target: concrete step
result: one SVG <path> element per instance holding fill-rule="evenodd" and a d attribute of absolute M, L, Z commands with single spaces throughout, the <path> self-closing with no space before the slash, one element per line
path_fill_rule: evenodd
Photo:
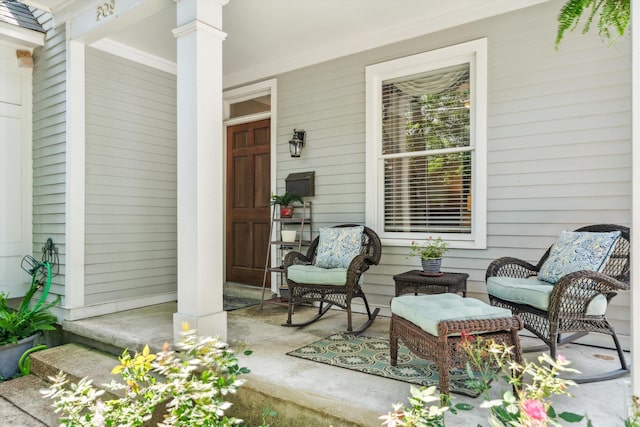
<path fill-rule="evenodd" d="M 69 380 L 75 382 L 84 377 L 92 379 L 97 387 L 116 378 L 109 373 L 118 363 L 117 357 L 77 344 L 67 344 L 31 354 L 31 375 L 18 378 L 0 383 L 0 412 L 6 425 L 25 426 L 58 426 L 58 416 L 53 410 L 51 400 L 43 397 L 40 391 L 49 387 L 48 378 L 62 372 L 66 373 Z M 10 424 L 5 417 L 5 413 L 12 414 L 16 421 Z M 104 394 L 106 399 L 115 398 L 113 394 L 109 392 Z M 6 408 L 1 405 L 5 403 Z"/>
<path fill-rule="evenodd" d="M 258 307 L 228 312 L 230 329 L 229 334 L 233 342 L 248 343 L 253 355 L 240 357 L 242 366 L 247 366 L 252 372 L 244 378 L 248 381 L 231 399 L 233 404 L 227 414 L 244 419 L 249 426 L 261 425 L 261 413 L 266 408 L 276 411 L 278 415 L 265 421 L 274 427 L 297 427 L 303 425 L 311 427 L 361 427 L 379 424 L 379 408 L 388 408 L 387 398 L 382 405 L 375 400 L 356 397 L 357 405 L 345 396 L 351 396 L 350 387 L 355 388 L 357 397 L 367 388 L 385 390 L 390 388 L 389 381 L 344 370 L 337 372 L 329 366 L 284 356 L 286 352 L 326 335 L 328 330 L 344 327 L 344 314 L 339 312 L 335 316 L 329 315 L 318 331 L 313 328 L 302 330 L 281 327 L 284 313 L 282 307 L 270 305 L 262 310 Z M 86 376 L 97 386 L 119 378 L 110 374 L 124 348 L 141 351 L 145 343 L 150 344 L 151 352 L 157 352 L 165 342 L 172 343 L 172 317 L 177 308 L 174 302 L 162 305 L 64 323 L 63 328 L 67 338 L 82 339 L 88 342 L 66 344 L 32 354 L 32 375 L 41 381 L 64 370 L 70 380 L 75 382 Z M 29 402 L 44 402 L 44 414 L 31 419 L 34 423 L 16 422 L 11 425 L 21 426 L 57 425 L 57 419 L 49 406 L 51 402 L 40 397 L 39 390 L 48 386 L 36 383 L 31 387 L 25 384 L 24 389 L 32 388 L 35 392 Z M 3 402 L 4 395 L 0 391 L 0 415 L 5 416 L 4 402 L 22 417 L 39 413 L 14 397 Z M 388 328 L 381 322 L 379 326 L 385 335 Z M 96 342 L 106 348 L 96 350 Z M 401 396 L 406 393 L 404 385 Z"/>
<path fill-rule="evenodd" d="M 58 416 L 54 413 L 51 400 L 42 396 L 40 391 L 49 387 L 48 378 L 57 375 L 59 371 L 65 372 L 69 381 L 75 382 L 84 377 L 91 379 L 97 388 L 120 377 L 111 374 L 112 368 L 119 363 L 116 356 L 73 342 L 31 354 L 31 375 L 0 383 L 0 413 L 2 421 L 0 425 L 10 425 L 22 427 L 58 426 Z M 301 425 L 316 426 L 352 427 L 365 425 L 358 422 L 348 421 L 341 417 L 335 417 L 331 408 L 335 408 L 336 402 L 331 399 L 317 395 L 311 396 L 292 388 L 273 385 L 271 379 L 265 381 L 255 376 L 249 375 L 250 381 L 242 387 L 235 396 L 230 397 L 234 404 L 228 413 L 244 419 L 249 426 L 262 424 L 261 413 L 266 407 L 278 412 L 277 418 L 266 420 L 275 427 L 285 426 L 297 427 Z M 111 399 L 117 397 L 107 391 L 102 399 Z M 324 409 L 314 409 L 318 405 Z M 152 422 L 161 421 L 157 419 Z"/>
<path fill-rule="evenodd" d="M 79 344 L 70 343 L 31 354 L 31 373 L 43 380 L 47 380 L 61 372 L 65 373 L 69 381 L 75 382 L 85 377 L 92 379 L 95 386 L 99 387 L 103 384 L 107 384 L 118 377 L 111 374 L 112 369 L 120 363 L 116 356 Z M 113 393 L 106 393 L 104 399 L 110 399 L 116 397 Z"/>
<path fill-rule="evenodd" d="M 51 400 L 43 397 L 40 391 L 49 387 L 48 378 L 57 375 L 59 371 L 65 372 L 69 381 L 75 382 L 84 377 L 92 379 L 94 386 L 105 389 L 100 385 L 109 383 L 118 377 L 111 374 L 111 370 L 119 363 L 115 356 L 78 344 L 72 343 L 33 353 L 31 357 L 31 375 L 0 383 L 0 411 L 3 421 L 2 425 L 12 425 L 22 427 L 58 426 L 58 416 L 53 410 Z M 318 426 L 331 425 L 337 427 L 349 427 L 357 425 L 313 409 L 299 400 L 300 394 L 292 400 L 293 393 L 286 393 L 277 397 L 264 392 L 274 386 L 254 378 L 249 385 L 242 387 L 238 394 L 231 398 L 234 404 L 228 413 L 244 419 L 250 425 L 258 425 L 262 423 L 261 414 L 266 407 L 278 411 L 278 420 L 271 420 L 272 426 L 297 426 L 301 425 Z M 109 391 L 102 397 L 105 400 L 117 397 Z M 332 403 L 317 396 L 313 399 L 320 399 L 326 406 Z"/>
<path fill-rule="evenodd" d="M 42 397 L 40 390 L 48 387 L 48 383 L 34 375 L 29 375 L 0 383 L 0 412 L 2 421 L 2 425 L 10 426 L 31 427 L 57 426 L 57 416 L 54 412 L 51 406 L 51 401 Z"/>

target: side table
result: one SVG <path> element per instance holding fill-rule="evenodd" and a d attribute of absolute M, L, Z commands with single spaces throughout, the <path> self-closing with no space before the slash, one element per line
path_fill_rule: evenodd
<path fill-rule="evenodd" d="M 464 273 L 450 273 L 446 272 L 439 276 L 429 276 L 421 274 L 422 272 L 418 270 L 413 270 L 393 276 L 395 283 L 395 296 L 410 293 L 419 294 L 460 293 L 465 297 L 466 291 L 468 274 Z"/>

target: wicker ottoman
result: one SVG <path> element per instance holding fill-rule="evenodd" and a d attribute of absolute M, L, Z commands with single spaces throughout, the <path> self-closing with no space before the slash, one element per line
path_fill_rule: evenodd
<path fill-rule="evenodd" d="M 435 362 L 439 373 L 439 386 L 441 394 L 449 394 L 449 370 L 453 368 L 464 368 L 467 361 L 466 353 L 457 347 L 461 341 L 460 334 L 463 330 L 474 335 L 480 335 L 514 347 L 513 361 L 523 364 L 522 350 L 517 332 L 522 329 L 522 321 L 517 317 L 512 315 L 510 310 L 491 306 L 477 299 L 465 298 L 455 294 L 446 293 L 433 295 L 406 295 L 393 298 L 391 305 L 392 316 L 390 326 L 390 360 L 392 367 L 397 365 L 398 342 L 399 338 L 416 356 Z"/>

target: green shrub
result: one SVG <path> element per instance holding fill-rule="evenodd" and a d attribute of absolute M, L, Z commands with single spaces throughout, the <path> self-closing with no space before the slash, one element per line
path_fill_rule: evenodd
<path fill-rule="evenodd" d="M 113 381 L 105 387 L 114 391 L 123 390 L 126 396 L 116 399 L 101 401 L 104 391 L 96 389 L 90 380 L 84 378 L 77 383 L 69 383 L 62 373 L 52 379 L 53 383 L 49 389 L 43 392 L 44 396 L 53 399 L 55 412 L 60 414 L 60 425 L 72 427 L 81 426 L 137 426 L 148 425 L 156 410 L 164 412 L 161 426 L 228 426 L 241 424 L 243 420 L 225 415 L 225 411 L 232 405 L 226 400 L 230 394 L 234 394 L 245 381 L 238 376 L 248 373 L 248 369 L 239 367 L 236 355 L 227 345 L 216 338 L 196 336 L 195 330 L 188 330 L 188 325 L 183 325 L 184 336 L 174 351 L 168 349 L 168 344 L 159 354 L 151 354 L 148 347 L 132 356 L 125 350 L 120 358 L 120 363 L 111 373 L 120 375 L 125 383 Z M 243 353 L 250 354 L 250 350 Z"/>

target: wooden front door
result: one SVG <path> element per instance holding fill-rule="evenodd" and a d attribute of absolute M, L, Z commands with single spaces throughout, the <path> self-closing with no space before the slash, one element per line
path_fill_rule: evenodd
<path fill-rule="evenodd" d="M 227 127 L 227 183 L 226 224 L 226 281 L 262 286 L 267 249 L 269 242 L 270 214 L 270 119 Z"/>

